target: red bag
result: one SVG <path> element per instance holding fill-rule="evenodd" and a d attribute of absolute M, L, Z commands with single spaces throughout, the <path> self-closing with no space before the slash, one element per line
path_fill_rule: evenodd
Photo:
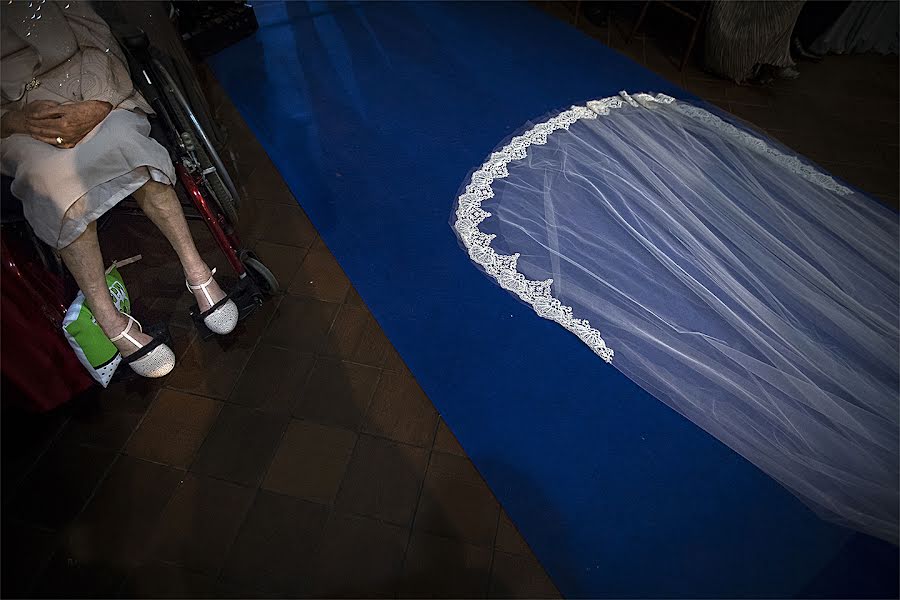
<path fill-rule="evenodd" d="M 49 272 L 40 264 L 29 262 L 18 265 L 4 240 L 2 245 L 2 283 L 0 287 L 0 368 L 5 384 L 11 384 L 17 393 L 3 393 L 3 405 L 12 403 L 27 410 L 39 412 L 48 411 L 70 400 L 93 385 L 93 380 L 84 369 L 64 338 L 61 328 L 62 318 L 65 313 L 65 304 L 61 301 L 64 287 L 58 276 Z"/>

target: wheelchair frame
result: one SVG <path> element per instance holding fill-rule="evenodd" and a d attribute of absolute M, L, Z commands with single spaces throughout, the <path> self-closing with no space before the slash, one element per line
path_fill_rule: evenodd
<path fill-rule="evenodd" d="M 180 186 L 199 216 L 205 223 L 239 280 L 237 287 L 231 294 L 239 308 L 241 320 L 262 304 L 264 298 L 279 291 L 277 280 L 253 252 L 243 247 L 235 228 L 237 218 L 238 192 L 223 162 L 185 97 L 176 80 L 164 63 L 165 58 L 155 53 L 143 31 L 139 31 L 120 37 L 120 43 L 127 57 L 136 86 L 156 113 L 156 118 L 164 130 L 164 143 L 172 156 Z M 198 314 L 193 314 L 195 322 L 206 338 L 210 335 Z"/>

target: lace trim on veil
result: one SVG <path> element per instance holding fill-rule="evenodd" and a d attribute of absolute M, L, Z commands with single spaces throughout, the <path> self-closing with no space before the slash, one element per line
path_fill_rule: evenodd
<path fill-rule="evenodd" d="M 496 235 L 482 232 L 478 225 L 493 214 L 482 209 L 482 202 L 495 196 L 491 185 L 494 181 L 509 176 L 508 163 L 526 158 L 528 146 L 546 144 L 549 135 L 562 129 L 567 130 L 574 123 L 582 119 L 595 119 L 609 114 L 611 110 L 625 105 L 650 107 L 655 104 L 673 104 L 675 99 L 663 94 L 652 95 L 644 93 L 630 95 L 623 91 L 620 95 L 587 102 L 586 106 L 575 106 L 511 139 L 507 145 L 495 152 L 472 174 L 470 182 L 458 199 L 454 227 L 473 261 L 479 264 L 505 289 L 514 293 L 523 301 L 529 304 L 539 316 L 558 323 L 578 337 L 606 362 L 612 362 L 614 351 L 606 345 L 599 331 L 591 326 L 588 320 L 574 317 L 572 308 L 561 303 L 551 292 L 552 278 L 541 281 L 531 280 L 517 270 L 518 253 L 507 255 L 497 253 L 490 245 Z M 839 184 L 831 177 L 802 162 L 798 157 L 786 155 L 759 138 L 736 127 L 707 111 L 687 104 L 678 103 L 673 106 L 685 115 L 703 122 L 727 136 L 758 152 L 764 152 L 788 169 L 811 182 L 842 195 L 850 194 L 852 190 Z"/>

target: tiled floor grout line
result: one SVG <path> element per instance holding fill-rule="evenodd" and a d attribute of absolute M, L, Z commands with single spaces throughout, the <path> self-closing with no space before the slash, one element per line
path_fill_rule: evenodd
<path fill-rule="evenodd" d="M 246 487 L 253 487 L 227 479 L 227 478 L 210 474 L 196 472 L 192 470 L 196 463 L 204 447 L 209 441 L 209 434 L 215 427 L 221 417 L 222 412 L 221 408 L 215 419 L 210 426 L 203 441 L 197 449 L 192 458 L 189 465 L 185 470 L 195 474 L 232 483 Z M 274 448 L 272 454 L 269 458 L 269 464 L 274 457 L 274 454 L 277 450 L 290 423 L 290 419 L 288 419 L 283 426 L 278 443 Z M 268 466 L 262 476 L 255 485 L 256 488 L 260 488 L 267 474 Z M 251 412 L 262 414 L 268 414 L 255 408 L 242 407 Z M 241 406 L 231 402 L 230 406 Z"/>
<path fill-rule="evenodd" d="M 275 315 L 283 300 L 283 295 L 278 295 L 268 299 L 270 301 L 276 300 L 275 305 L 268 319 L 262 327 L 247 355 L 247 359 L 243 364 L 229 391 L 225 396 L 226 399 L 231 398 L 238 383 L 245 371 L 253 355 L 260 344 L 264 333 L 267 331 L 273 320 Z"/>
<path fill-rule="evenodd" d="M 228 481 L 228 483 L 241 486 L 252 491 L 252 497 L 245 510 L 239 522 L 234 534 L 224 550 L 222 560 L 212 577 L 213 581 L 219 581 L 227 564 L 230 555 L 238 539 L 242 529 L 244 528 L 261 489 L 263 479 L 260 480 L 260 484 L 254 487 L 248 486 L 244 486 L 235 482 Z"/>
<path fill-rule="evenodd" d="M 262 474 L 257 487 L 260 489 L 266 489 L 261 486 L 263 486 L 271 468 L 274 458 L 282 444 L 286 435 L 287 431 L 290 427 L 291 422 L 294 418 L 292 415 L 293 407 L 287 414 L 287 421 L 285 424 L 277 442 L 274 446 L 273 454 L 269 459 L 268 463 Z M 314 361 L 312 366 L 307 374 L 303 385 L 301 389 L 305 389 L 309 382 L 315 369 L 316 361 Z M 266 411 L 257 411 L 261 413 Z"/>
<path fill-rule="evenodd" d="M 120 453 L 120 456 L 154 465 L 160 466 L 186 473 L 190 472 L 188 468 L 174 465 L 149 458 L 147 458 L 134 454 L 129 453 L 124 450 Z"/>
<path fill-rule="evenodd" d="M 148 563 L 153 561 L 154 541 L 155 533 L 151 533 L 141 557 L 137 559 L 136 563 L 128 568 L 117 590 L 117 596 L 121 597 L 122 590 L 134 573 L 135 570 Z M 182 472 L 181 478 L 179 484 L 174 489 L 169 497 L 156 517 L 155 523 L 158 524 L 160 520 L 169 508 L 188 475 L 189 471 L 168 465 L 162 465 L 171 469 L 175 469 Z M 145 460 L 138 457 L 131 457 L 137 460 Z M 152 461 L 145 461 L 155 464 L 163 464 Z"/>
<path fill-rule="evenodd" d="M 490 586 L 494 578 L 494 564 L 497 551 L 497 541 L 499 534 L 499 528 L 504 510 L 501 504 L 491 490 L 491 493 L 498 506 L 498 512 L 493 539 L 491 546 L 491 550 L 492 548 L 489 570 L 488 569 L 489 575 L 488 579 L 489 583 L 489 587 L 487 593 L 488 597 L 490 597 Z"/>
<path fill-rule="evenodd" d="M 120 448 L 113 448 L 110 446 L 83 440 L 71 444 L 74 446 L 81 447 L 121 454 L 131 456 L 124 450 L 124 445 Z M 135 425 L 133 430 L 128 435 L 128 440 L 137 429 L 140 419 L 137 425 Z"/>
<path fill-rule="evenodd" d="M 186 395 L 209 400 L 221 403 L 235 404 L 224 399 L 204 393 L 184 388 L 171 386 L 167 384 L 162 387 L 164 389 Z"/>
<path fill-rule="evenodd" d="M 416 521 L 417 520 L 426 482 L 431 465 L 431 460 L 434 450 L 433 446 L 441 420 L 439 412 L 432 436 L 432 442 L 431 447 L 427 449 L 426 456 L 426 466 L 419 487 L 414 505 L 415 509 L 410 523 L 406 546 L 403 553 L 403 558 L 401 562 L 401 573 L 405 573 L 406 571 L 412 537 L 414 533 Z"/>
<path fill-rule="evenodd" d="M 132 430 L 128 435 L 122 444 L 114 453 L 118 456 L 128 455 L 125 449 L 130 441 L 146 418 L 149 412 L 151 407 L 160 393 L 164 388 L 161 386 L 154 391 L 153 396 L 147 405 L 147 407 L 140 415 L 140 417 Z M 108 450 L 110 448 L 102 448 Z"/>
<path fill-rule="evenodd" d="M 384 370 L 381 369 L 369 395 L 362 417 L 360 421 L 361 425 L 357 430 L 349 430 L 345 428 L 339 428 L 349 431 L 353 431 L 355 437 L 353 447 L 350 452 L 350 456 L 344 469 L 339 485 L 332 502 L 334 504 L 339 496 L 345 484 L 349 469 L 358 447 L 360 438 L 363 433 L 362 429 L 365 425 L 366 419 L 373 400 L 383 378 Z M 298 421 L 316 423 L 320 425 L 324 424 L 303 418 L 297 418 Z"/>
<path fill-rule="evenodd" d="M 247 526 L 249 516 L 257 502 L 261 491 L 260 486 L 255 486 L 253 496 L 246 511 L 237 528 L 234 536 L 227 550 L 224 554 L 222 562 L 218 569 L 216 574 L 213 578 L 214 582 L 219 583 L 223 582 L 223 572 L 228 563 L 228 561 L 235 544 Z"/>

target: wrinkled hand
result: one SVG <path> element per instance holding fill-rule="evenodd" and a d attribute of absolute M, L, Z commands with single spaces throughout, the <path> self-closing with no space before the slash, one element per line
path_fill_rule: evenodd
<path fill-rule="evenodd" d="M 43 110 L 51 109 L 58 106 L 60 103 L 50 100 L 37 100 L 39 101 L 34 101 L 26 105 L 23 110 L 26 116 L 31 117 L 35 112 Z"/>
<path fill-rule="evenodd" d="M 60 148 L 72 148 L 92 130 L 108 115 L 112 108 L 109 103 L 100 101 L 91 100 L 66 104 L 56 104 L 44 102 L 27 104 L 24 111 L 27 131 L 33 138 Z M 57 138 L 61 138 L 63 143 L 58 143 Z M 41 106 L 32 107 L 37 104 Z"/>
<path fill-rule="evenodd" d="M 3 114 L 2 121 L 0 121 L 0 126 L 2 126 L 2 137 L 4 138 L 10 135 L 17 134 L 24 134 L 29 135 L 29 123 L 33 113 L 37 111 L 51 108 L 57 106 L 57 102 L 46 100 L 41 100 L 29 103 L 21 110 L 11 110 Z"/>

